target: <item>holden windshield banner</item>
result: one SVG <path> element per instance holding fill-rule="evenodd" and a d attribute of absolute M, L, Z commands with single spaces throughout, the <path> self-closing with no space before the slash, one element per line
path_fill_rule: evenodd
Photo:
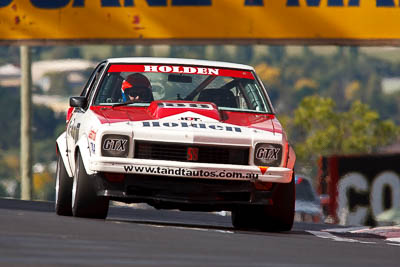
<path fill-rule="evenodd" d="M 300 44 L 400 44 L 400 19 L 400 4 L 398 0 L 232 0 L 29 0 L 0 0 L 0 42 L 4 44 L 13 43 L 46 43 L 57 42 L 84 43 L 111 42 L 152 43 L 189 43 L 194 40 L 210 43 L 249 43 Z"/>
<path fill-rule="evenodd" d="M 246 71 L 226 69 L 213 68 L 194 66 L 183 66 L 161 65 L 143 65 L 125 64 L 121 65 L 119 64 L 115 64 L 110 66 L 107 72 L 142 72 L 165 73 L 188 74 L 209 75 L 230 77 L 245 78 L 254 80 L 254 76 L 250 71 Z"/>

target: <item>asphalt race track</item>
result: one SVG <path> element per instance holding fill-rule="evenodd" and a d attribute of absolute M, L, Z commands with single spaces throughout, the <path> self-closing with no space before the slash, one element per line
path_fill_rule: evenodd
<path fill-rule="evenodd" d="M 144 209 L 135 209 L 127 207 L 111 207 L 107 220 L 97 220 L 57 216 L 53 211 L 53 203 L 0 199 L 0 266 L 118 266 L 122 265 L 129 266 L 280 266 L 400 266 L 400 243 L 389 242 L 383 238 L 369 234 L 351 234 L 345 231 L 334 231 L 339 226 L 297 223 L 292 232 L 276 233 L 249 231 L 237 231 L 232 228 L 230 217 L 209 213 L 200 213 Z"/>

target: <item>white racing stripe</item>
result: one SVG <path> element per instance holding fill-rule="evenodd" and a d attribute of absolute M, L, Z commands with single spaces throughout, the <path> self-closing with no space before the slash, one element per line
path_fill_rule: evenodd
<path fill-rule="evenodd" d="M 376 244 L 376 242 L 369 242 L 361 241 L 353 239 L 347 238 L 339 237 L 327 232 L 315 231 L 305 231 L 312 234 L 320 238 L 326 239 L 330 239 L 334 241 L 343 242 L 361 243 L 364 244 Z"/>

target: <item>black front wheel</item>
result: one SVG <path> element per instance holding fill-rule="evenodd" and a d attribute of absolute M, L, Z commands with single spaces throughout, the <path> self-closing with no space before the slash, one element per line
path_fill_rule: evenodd
<path fill-rule="evenodd" d="M 56 194 L 55 199 L 55 210 L 57 215 L 68 216 L 72 216 L 72 191 L 73 179 L 70 177 L 68 175 L 63 161 L 61 155 L 58 155 L 57 167 L 56 176 L 56 186 L 55 190 Z"/>
<path fill-rule="evenodd" d="M 84 166 L 80 153 L 78 153 L 76 159 L 74 179 L 73 183 L 72 192 L 72 212 L 75 217 L 96 218 L 101 219 L 105 219 L 107 216 L 109 205 L 109 200 L 106 198 L 97 196 L 95 188 L 93 179 L 87 173 Z"/>
<path fill-rule="evenodd" d="M 292 228 L 294 220 L 295 208 L 295 191 L 294 174 L 291 182 L 286 184 L 278 184 L 273 194 L 272 205 L 264 206 L 250 206 L 252 205 L 238 207 L 232 211 L 232 216 L 231 216 L 233 227 L 241 229 L 253 229 L 265 231 L 290 231 Z"/>

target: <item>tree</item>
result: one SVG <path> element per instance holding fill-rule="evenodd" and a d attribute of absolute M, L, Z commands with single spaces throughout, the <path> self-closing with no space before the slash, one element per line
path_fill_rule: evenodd
<path fill-rule="evenodd" d="M 52 174 L 47 171 L 40 173 L 35 173 L 33 176 L 33 189 L 34 197 L 35 199 L 46 200 L 54 200 L 55 196 L 55 189 L 54 191 L 55 184 L 55 180 Z"/>
<path fill-rule="evenodd" d="M 34 154 L 34 159 L 44 159 L 55 160 L 55 150 L 54 148 L 55 132 L 59 133 L 59 127 L 65 127 L 65 117 L 56 114 L 54 111 L 47 107 L 43 106 L 33 105 L 32 112 L 33 112 L 32 125 L 33 130 Z M 18 93 L 13 90 L 3 89 L 5 97 L 0 98 L 0 126 L 3 131 L 1 134 L 0 143 L 0 149 L 5 151 L 16 150 L 18 151 L 20 142 L 20 101 Z"/>
<path fill-rule="evenodd" d="M 18 95 L 12 90 L 8 90 L 4 88 L 2 90 L 5 97 L 0 97 L 0 127 L 2 130 L 0 141 L 0 149 L 8 150 L 9 149 L 16 148 L 19 144 L 20 114 L 20 104 Z"/>
<path fill-rule="evenodd" d="M 313 96 L 305 97 L 294 112 L 294 116 L 292 120 L 284 119 L 287 123 L 288 133 L 294 143 L 296 153 L 299 164 L 304 167 L 308 167 L 315 166 L 316 161 L 321 155 L 338 154 L 372 153 L 377 151 L 380 147 L 388 145 L 396 141 L 399 133 L 399 128 L 390 120 L 380 120 L 379 114 L 367 105 L 355 100 L 348 111 L 340 112 L 335 112 L 336 103 L 330 98 L 325 98 L 315 95 Z"/>

